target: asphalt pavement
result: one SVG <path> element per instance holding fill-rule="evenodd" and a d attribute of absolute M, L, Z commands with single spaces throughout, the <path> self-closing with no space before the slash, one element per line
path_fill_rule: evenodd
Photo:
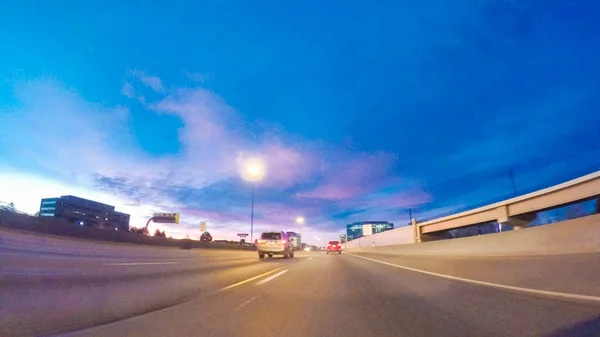
<path fill-rule="evenodd" d="M 322 252 L 298 252 L 295 259 L 276 258 L 259 261 L 256 252 L 200 250 L 185 251 L 174 249 L 105 244 L 44 238 L 42 246 L 35 236 L 23 236 L 0 231 L 0 336 L 59 335 L 82 336 L 389 336 L 600 336 L 600 303 L 559 299 L 466 283 L 393 267 L 347 254 L 326 255 Z"/>

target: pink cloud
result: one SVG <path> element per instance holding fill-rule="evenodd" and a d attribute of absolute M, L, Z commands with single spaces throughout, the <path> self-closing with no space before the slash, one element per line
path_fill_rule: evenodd
<path fill-rule="evenodd" d="M 118 183 L 104 185 L 104 192 L 115 194 L 122 204 L 138 203 L 142 205 L 131 225 L 143 224 L 150 211 L 178 211 L 185 215 L 181 228 L 195 228 L 201 220 L 207 220 L 219 231 L 227 232 L 224 228 L 247 228 L 249 221 L 250 205 L 246 208 L 224 206 L 222 212 L 185 205 L 178 201 L 177 191 L 181 186 L 195 191 L 221 181 L 233 181 L 240 176 L 238 166 L 240 158 L 258 156 L 263 159 L 267 168 L 267 176 L 259 183 L 271 200 L 256 205 L 256 228 L 294 227 L 295 216 L 306 216 L 311 226 L 325 224 L 328 210 L 321 200 L 332 201 L 337 205 L 351 209 L 364 206 L 374 212 L 396 205 L 408 204 L 422 197 L 418 195 L 369 198 L 373 192 L 394 182 L 388 176 L 395 157 L 385 153 L 363 154 L 349 153 L 337 147 L 299 140 L 271 125 L 258 123 L 248 124 L 218 96 L 202 88 L 188 89 L 174 89 L 157 101 L 144 104 L 149 113 L 166 113 L 180 118 L 184 126 L 179 130 L 181 152 L 165 156 L 151 156 L 139 147 L 129 129 L 128 110 L 122 107 L 106 108 L 85 100 L 55 81 L 35 81 L 24 84 L 17 93 L 22 105 L 4 115 L 0 114 L 0 122 L 12 132 L 0 140 L 0 144 L 8 149 L 15 148 L 12 158 L 27 161 L 34 156 L 44 173 L 92 189 L 98 189 L 97 177 L 101 177 Z M 288 195 L 279 203 L 274 196 L 287 188 L 311 182 L 321 178 L 322 183 L 310 190 L 297 193 L 298 203 L 293 205 Z M 123 94 L 132 96 L 138 92 L 134 82 L 121 88 Z M 139 78 L 142 84 L 164 89 L 162 82 Z M 27 146 L 23 147 L 22 137 L 28 138 Z M 42 135 L 37 130 L 45 130 Z"/>
<path fill-rule="evenodd" d="M 242 163 L 246 157 L 257 157 L 264 161 L 267 169 L 267 173 L 263 180 L 259 184 L 262 186 L 267 186 L 272 188 L 283 189 L 289 187 L 306 180 L 314 173 L 316 159 L 314 154 L 307 150 L 300 147 L 294 147 L 284 144 L 278 139 L 273 139 L 269 140 L 265 140 L 260 148 L 256 150 L 256 155 L 252 153 L 242 153 L 238 159 Z"/>
<path fill-rule="evenodd" d="M 399 209 L 413 207 L 427 203 L 432 201 L 432 196 L 429 194 L 417 188 L 411 188 L 411 189 L 386 196 L 377 196 L 373 197 L 366 203 L 368 207 L 374 208 L 391 209 Z"/>
<path fill-rule="evenodd" d="M 303 198 L 315 199 L 334 200 L 340 200 L 352 198 L 358 195 L 363 192 L 363 188 L 351 186 L 335 185 L 324 185 L 316 188 L 312 190 L 305 192 L 301 192 L 297 194 L 298 197 Z"/>
<path fill-rule="evenodd" d="M 381 153 L 374 154 L 362 154 L 351 156 L 351 161 L 341 162 L 330 162 L 325 168 L 325 182 L 321 185 L 309 191 L 298 193 L 296 197 L 305 198 L 312 198 L 328 200 L 338 200 L 354 198 L 374 191 L 390 181 L 385 182 L 392 164 L 395 158 L 389 154 Z"/>
<path fill-rule="evenodd" d="M 205 164 L 210 163 L 212 167 L 202 167 L 216 175 L 239 175 L 239 165 L 244 159 L 257 157 L 264 161 L 268 171 L 267 175 L 260 185 L 285 188 L 308 178 L 314 169 L 314 155 L 300 146 L 286 144 L 281 136 L 272 134 L 257 139 L 253 139 L 242 132 L 244 125 L 242 121 L 236 113 L 216 95 L 204 89 L 198 88 L 193 90 L 187 89 L 178 90 L 158 103 L 151 106 L 152 110 L 176 115 L 181 118 L 185 126 L 180 132 L 180 139 L 185 148 L 185 154 L 191 163 Z"/>
<path fill-rule="evenodd" d="M 250 211 L 248 206 L 248 214 L 242 214 L 238 213 L 232 214 L 229 212 L 219 212 L 209 211 L 192 208 L 184 208 L 180 211 L 187 216 L 186 217 L 194 219 L 198 223 L 201 221 L 209 221 L 213 223 L 222 224 L 238 221 L 245 221 L 250 219 Z"/>

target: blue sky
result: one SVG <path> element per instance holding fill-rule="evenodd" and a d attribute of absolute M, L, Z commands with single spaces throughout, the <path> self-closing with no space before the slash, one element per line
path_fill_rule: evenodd
<path fill-rule="evenodd" d="M 235 233 L 248 231 L 251 185 L 239 178 L 240 164 L 251 158 L 261 158 L 268 169 L 264 180 L 256 185 L 257 230 L 286 227 L 307 233 L 306 237 L 333 237 L 346 223 L 370 219 L 408 223 L 407 208 L 419 218 L 428 218 L 507 197 L 513 192 L 507 171 L 513 170 L 517 191 L 524 192 L 561 182 L 598 169 L 600 162 L 600 41 L 599 4 L 594 1 L 438 1 L 405 4 L 395 1 L 268 2 L 264 1 L 183 1 L 159 4 L 143 1 L 89 3 L 77 1 L 36 2 L 21 1 L 6 5 L 0 16 L 0 201 L 14 201 L 18 208 L 34 213 L 40 198 L 69 193 L 108 202 L 134 215 L 131 225 L 138 225 L 152 211 L 181 211 L 183 224 L 164 228 L 173 235 L 196 234 L 199 221 L 206 220 L 215 237 L 235 238 Z M 295 216 L 306 216 L 306 225 L 294 226 Z"/>

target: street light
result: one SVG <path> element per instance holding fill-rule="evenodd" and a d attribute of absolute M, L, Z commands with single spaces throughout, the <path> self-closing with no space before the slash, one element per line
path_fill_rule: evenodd
<path fill-rule="evenodd" d="M 305 222 L 305 218 L 303 217 L 297 217 L 296 219 L 296 223 L 299 224 L 304 224 Z"/>
<path fill-rule="evenodd" d="M 241 168 L 241 175 L 244 180 L 251 182 L 258 182 L 264 178 L 266 172 L 265 167 L 262 161 L 258 159 L 248 159 L 242 163 Z"/>
<path fill-rule="evenodd" d="M 252 183 L 256 183 L 263 179 L 265 175 L 266 171 L 263 162 L 258 159 L 247 159 L 242 165 L 241 174 L 244 179 Z M 251 213 L 251 242 L 254 242 L 253 237 L 253 225 L 254 209 L 254 205 L 255 185 L 252 185 L 252 190 Z"/>

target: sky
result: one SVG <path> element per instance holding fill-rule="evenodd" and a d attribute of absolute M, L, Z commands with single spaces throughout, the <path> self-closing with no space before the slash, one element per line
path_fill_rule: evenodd
<path fill-rule="evenodd" d="M 18 1 L 2 5 L 0 25 L 0 202 L 13 202 L 20 211 L 36 213 L 41 198 L 72 194 L 115 205 L 118 210 L 132 214 L 131 226 L 141 226 L 153 212 L 180 212 L 182 222 L 177 225 L 151 225 L 174 237 L 199 236 L 199 222 L 205 221 L 214 238 L 236 239 L 236 233 L 249 233 L 252 190 L 255 194 L 255 233 L 265 230 L 294 230 L 303 234 L 303 241 L 336 239 L 347 223 L 370 220 L 390 221 L 401 227 L 409 222 L 409 208 L 418 221 L 456 212 L 563 182 L 600 169 L 600 5 L 597 1 L 427 0 L 409 4 L 398 1 L 189 1 L 159 2 L 133 1 Z M 245 182 L 241 173 L 249 160 L 261 160 L 267 170 L 261 182 Z M 301 226 L 294 222 L 299 215 L 307 219 Z"/>

